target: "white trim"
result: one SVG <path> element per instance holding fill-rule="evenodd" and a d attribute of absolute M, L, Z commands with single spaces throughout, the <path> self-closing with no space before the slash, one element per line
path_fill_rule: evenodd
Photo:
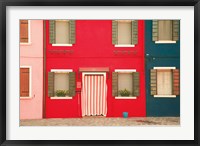
<path fill-rule="evenodd" d="M 137 99 L 137 97 L 126 97 L 118 96 L 120 97 L 115 97 L 115 99 Z"/>
<path fill-rule="evenodd" d="M 72 97 L 50 97 L 50 99 L 72 99 Z"/>
<path fill-rule="evenodd" d="M 29 96 L 27 97 L 20 97 L 20 99 L 32 99 L 32 67 L 30 66 L 20 66 L 20 68 L 29 68 Z M 19 72 L 19 74 L 20 74 L 20 73 Z"/>
<path fill-rule="evenodd" d="M 154 97 L 164 97 L 173 98 L 177 96 L 175 95 L 154 95 Z"/>
<path fill-rule="evenodd" d="M 166 44 L 164 43 L 169 44 L 171 44 L 172 42 L 172 44 L 177 42 L 175 41 L 171 41 L 165 40 L 167 41 L 164 40 L 162 41 L 155 41 L 156 44 Z"/>
<path fill-rule="evenodd" d="M 66 73 L 73 72 L 73 70 L 71 69 L 51 69 L 51 72 L 60 73 Z"/>
<path fill-rule="evenodd" d="M 176 67 L 154 67 L 154 69 L 176 69 Z"/>
<path fill-rule="evenodd" d="M 72 44 L 52 44 L 52 46 L 72 46 Z"/>
<path fill-rule="evenodd" d="M 31 41 L 31 23 L 30 25 L 31 21 L 29 19 L 28 22 L 28 42 L 27 43 L 21 42 L 20 41 L 20 45 L 31 45 L 32 44 Z"/>
<path fill-rule="evenodd" d="M 115 45 L 115 47 L 135 47 L 135 45 L 131 45 L 123 44 L 117 44 L 119 45 Z"/>
<path fill-rule="evenodd" d="M 115 69 L 115 72 L 124 73 L 129 73 L 136 72 L 136 69 Z"/>
<path fill-rule="evenodd" d="M 105 76 L 103 77 L 106 77 L 106 72 L 100 72 L 102 73 L 98 72 L 84 72 L 82 73 L 82 77 L 83 77 L 87 74 L 91 75 L 89 74 L 94 75 L 99 74 L 97 75 L 101 74 Z"/>

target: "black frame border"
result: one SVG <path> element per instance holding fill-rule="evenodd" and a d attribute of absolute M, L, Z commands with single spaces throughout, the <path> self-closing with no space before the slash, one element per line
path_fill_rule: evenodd
<path fill-rule="evenodd" d="M 96 144 L 97 145 L 106 145 L 110 144 L 122 146 L 120 145 L 131 145 L 135 146 L 139 145 L 146 146 L 152 146 L 157 145 L 166 146 L 170 145 L 183 146 L 196 146 L 200 144 L 200 138 L 199 133 L 200 129 L 199 122 L 199 117 L 200 109 L 198 105 L 200 105 L 198 98 L 200 90 L 198 90 L 199 80 L 198 74 L 200 69 L 199 67 L 200 63 L 200 59 L 197 58 L 200 56 L 200 51 L 198 51 L 200 43 L 200 0 L 0 0 L 0 71 L 0 87 L 1 85 L 0 92 L 0 144 L 3 146 L 8 146 L 35 145 L 42 146 L 46 145 L 50 146 L 57 145 L 92 145 Z M 194 6 L 194 68 L 195 66 L 194 73 L 194 124 L 195 128 L 194 129 L 194 140 L 124 140 L 105 140 L 75 140 L 77 141 L 69 140 L 10 140 L 6 140 L 6 7 L 9 6 Z"/>

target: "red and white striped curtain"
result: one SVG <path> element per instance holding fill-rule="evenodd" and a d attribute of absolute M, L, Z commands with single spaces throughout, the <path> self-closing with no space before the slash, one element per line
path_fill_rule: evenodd
<path fill-rule="evenodd" d="M 82 96 L 81 98 L 82 110 L 82 116 L 88 116 L 101 115 L 106 116 L 107 112 L 107 92 L 106 77 L 105 77 L 102 75 L 85 75 L 83 78 Z"/>

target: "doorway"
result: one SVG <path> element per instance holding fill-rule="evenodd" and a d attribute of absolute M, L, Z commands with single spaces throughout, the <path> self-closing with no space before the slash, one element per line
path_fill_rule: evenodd
<path fill-rule="evenodd" d="M 107 112 L 107 90 L 106 77 L 106 73 L 82 73 L 82 84 L 81 101 L 82 116 L 106 116 Z"/>

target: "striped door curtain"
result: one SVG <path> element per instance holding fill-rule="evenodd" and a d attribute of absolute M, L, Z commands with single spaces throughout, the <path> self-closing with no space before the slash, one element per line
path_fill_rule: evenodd
<path fill-rule="evenodd" d="M 106 77 L 105 77 L 102 75 L 85 75 L 83 78 L 82 96 L 81 100 L 82 108 L 82 116 L 106 116 L 107 112 L 107 92 Z"/>

